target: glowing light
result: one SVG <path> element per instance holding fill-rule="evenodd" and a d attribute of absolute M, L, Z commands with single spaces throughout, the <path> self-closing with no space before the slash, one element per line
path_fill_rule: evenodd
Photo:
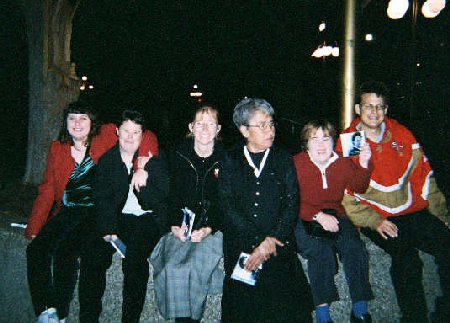
<path fill-rule="evenodd" d="M 435 18 L 445 6 L 445 1 L 443 1 L 443 6 L 441 2 L 441 6 L 438 6 L 438 4 L 434 3 L 430 0 L 427 0 L 423 5 L 421 11 L 424 17 L 427 18 Z"/>
<path fill-rule="evenodd" d="M 408 9 L 409 5 L 409 1 L 407 0 L 390 0 L 389 5 L 388 3 L 387 13 L 388 17 L 392 19 L 399 19 L 403 17 Z"/>
<path fill-rule="evenodd" d="M 332 52 L 331 54 L 333 55 L 331 56 L 338 57 L 340 53 L 339 47 L 333 47 Z"/>
<path fill-rule="evenodd" d="M 427 0 L 426 3 L 428 3 L 428 7 L 432 13 L 436 13 L 438 14 L 445 8 L 446 2 L 445 0 Z"/>
<path fill-rule="evenodd" d="M 190 96 L 194 98 L 201 98 L 203 94 L 200 90 L 199 92 L 198 85 L 196 84 L 193 85 L 193 89 L 190 93 Z"/>
<path fill-rule="evenodd" d="M 325 22 L 321 22 L 323 23 L 319 24 L 318 30 L 321 32 L 325 30 L 326 28 L 326 24 Z"/>

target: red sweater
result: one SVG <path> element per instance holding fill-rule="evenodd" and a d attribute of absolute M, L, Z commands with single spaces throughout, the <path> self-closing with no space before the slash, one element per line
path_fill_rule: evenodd
<path fill-rule="evenodd" d="M 323 173 L 311 160 L 307 152 L 302 152 L 294 156 L 294 162 L 297 174 L 300 197 L 299 218 L 306 221 L 312 221 L 312 217 L 323 209 L 335 209 L 338 215 L 344 215 L 345 211 L 341 203 L 345 189 L 348 187 L 356 192 L 365 192 L 369 184 L 371 172 L 371 166 L 367 169 L 363 168 L 358 164 L 353 163 L 349 158 L 338 157 L 336 154 L 337 159 L 330 163 Z"/>
<path fill-rule="evenodd" d="M 47 221 L 58 213 L 61 207 L 63 194 L 69 178 L 73 171 L 75 166 L 75 161 L 71 156 L 71 144 L 63 144 L 58 141 L 53 141 L 50 147 L 46 168 L 43 176 L 43 180 L 39 187 L 37 199 L 34 202 L 32 210 L 25 233 L 25 237 L 29 239 L 33 236 L 38 234 Z M 101 127 L 98 135 L 92 140 L 89 153 L 94 163 L 98 162 L 99 158 L 117 142 L 116 126 L 113 124 L 106 124 Z M 139 151 L 139 156 L 148 156 L 149 151 L 154 155 L 158 155 L 158 142 L 155 134 L 149 131 L 145 131 Z M 55 210 L 50 214 L 51 209 L 56 202 Z"/>

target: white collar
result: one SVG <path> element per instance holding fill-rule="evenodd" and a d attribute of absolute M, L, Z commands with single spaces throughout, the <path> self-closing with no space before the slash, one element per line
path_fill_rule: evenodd
<path fill-rule="evenodd" d="M 248 163 L 254 170 L 255 177 L 259 178 L 260 175 L 265 165 L 266 160 L 268 155 L 270 151 L 270 148 L 266 149 L 262 160 L 261 161 L 259 169 L 256 165 L 255 165 L 250 156 L 250 154 L 246 145 L 244 145 L 244 154 L 246 158 Z"/>
<path fill-rule="evenodd" d="M 309 158 L 313 164 L 321 170 L 321 172 L 322 172 L 328 168 L 330 164 L 331 164 L 339 158 L 338 154 L 337 154 L 333 151 L 330 158 L 329 159 L 327 163 L 323 166 L 319 166 L 311 157 L 308 150 L 308 152 L 307 153 Z"/>

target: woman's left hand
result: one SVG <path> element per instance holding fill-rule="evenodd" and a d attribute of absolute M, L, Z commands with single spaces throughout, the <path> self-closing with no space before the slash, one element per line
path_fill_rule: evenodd
<path fill-rule="evenodd" d="M 191 236 L 191 241 L 194 242 L 200 242 L 210 234 L 211 234 L 212 230 L 210 227 L 205 227 L 200 229 L 192 231 Z"/>
<path fill-rule="evenodd" d="M 146 186 L 147 181 L 148 177 L 148 172 L 143 169 L 139 168 L 136 172 L 134 172 L 131 182 L 132 187 L 137 191 L 140 192 L 140 188 Z"/>

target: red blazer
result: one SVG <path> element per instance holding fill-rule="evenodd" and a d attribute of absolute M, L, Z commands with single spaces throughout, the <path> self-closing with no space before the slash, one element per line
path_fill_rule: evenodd
<path fill-rule="evenodd" d="M 58 213 L 61 207 L 63 194 L 69 178 L 73 171 L 75 166 L 75 161 L 71 156 L 71 143 L 63 144 L 58 141 L 53 141 L 50 147 L 48 156 L 47 165 L 43 176 L 43 180 L 39 187 L 37 199 L 34 202 L 32 210 L 24 236 L 28 239 L 38 234 L 47 221 Z M 116 126 L 113 124 L 106 124 L 101 127 L 98 135 L 92 140 L 89 152 L 90 156 L 96 164 L 100 157 L 108 150 L 116 144 L 117 140 Z M 150 131 L 145 131 L 143 137 L 139 150 L 139 156 L 148 156 L 149 150 L 154 156 L 158 155 L 158 143 L 156 135 Z M 50 212 L 56 202 L 56 206 L 51 215 Z"/>

